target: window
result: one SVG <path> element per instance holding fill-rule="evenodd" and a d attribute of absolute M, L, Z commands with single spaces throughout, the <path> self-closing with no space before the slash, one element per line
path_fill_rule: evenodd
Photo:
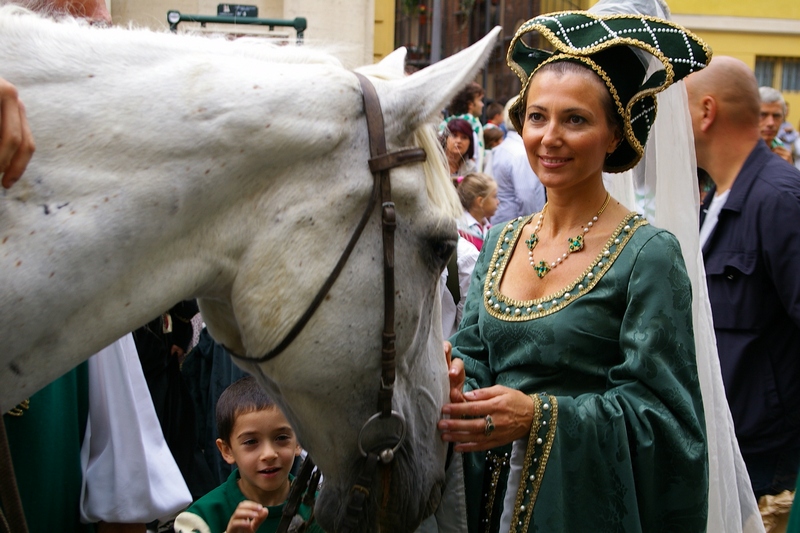
<path fill-rule="evenodd" d="M 755 74 L 759 87 L 763 86 L 767 86 L 771 87 L 774 86 L 774 78 L 775 64 L 776 60 L 772 58 L 757 57 L 755 65 Z"/>
<path fill-rule="evenodd" d="M 783 63 L 781 87 L 780 91 L 800 91 L 800 59 L 785 59 Z"/>
<path fill-rule="evenodd" d="M 800 58 L 757 57 L 755 67 L 755 75 L 759 86 L 766 86 L 778 88 L 782 92 L 800 92 Z"/>

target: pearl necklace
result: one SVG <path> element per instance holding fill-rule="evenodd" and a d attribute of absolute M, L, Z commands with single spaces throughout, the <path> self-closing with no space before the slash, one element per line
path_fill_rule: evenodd
<path fill-rule="evenodd" d="M 555 268 L 568 258 L 570 254 L 579 252 L 584 249 L 584 236 L 598 219 L 607 206 L 610 200 L 610 194 L 607 193 L 605 200 L 597 214 L 583 228 L 583 234 L 568 238 L 568 251 L 554 261 L 548 264 L 547 262 L 542 260 L 537 263 L 533 257 L 533 250 L 539 242 L 538 233 L 543 221 L 547 206 L 546 203 L 542 210 L 535 227 L 529 239 L 525 241 L 529 251 L 529 262 L 539 279 L 544 277 L 549 271 Z"/>

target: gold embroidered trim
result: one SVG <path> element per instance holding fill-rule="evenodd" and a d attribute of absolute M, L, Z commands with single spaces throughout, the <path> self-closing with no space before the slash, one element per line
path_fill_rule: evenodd
<path fill-rule="evenodd" d="M 492 516 L 499 482 L 502 470 L 509 462 L 508 456 L 501 456 L 489 450 L 486 455 L 487 463 L 491 462 L 490 470 L 491 474 L 490 486 L 488 488 L 485 507 L 485 532 L 490 533 L 492 525 Z"/>
<path fill-rule="evenodd" d="M 520 96 L 524 94 L 531 76 L 536 70 L 529 75 L 512 58 L 516 42 L 525 34 L 535 30 L 545 37 L 555 49 L 570 56 L 579 54 L 582 56 L 591 55 L 610 47 L 622 44 L 644 49 L 657 58 L 664 66 L 667 71 L 667 76 L 664 83 L 654 92 L 659 92 L 671 83 L 674 77 L 674 71 L 670 61 L 662 52 L 646 42 L 635 38 L 617 37 L 605 40 L 601 43 L 594 46 L 577 49 L 566 44 L 546 26 L 539 24 L 530 24 L 526 23 L 519 27 L 508 48 L 506 60 L 508 65 L 524 83 Z M 618 19 L 631 19 L 631 15 L 625 14 L 605 15 L 601 18 L 584 11 L 563 11 L 548 14 L 553 18 L 570 15 L 579 15 L 598 21 Z M 667 20 L 647 15 L 636 15 L 635 18 L 676 29 L 682 32 L 688 32 L 683 27 Z M 709 60 L 712 56 L 712 52 L 705 41 L 701 39 L 697 39 L 696 43 L 700 45 Z M 633 98 L 638 100 L 639 93 Z M 649 90 L 647 94 L 653 94 Z"/>
<path fill-rule="evenodd" d="M 15 407 L 11 409 L 6 413 L 10 416 L 18 417 L 22 417 L 25 411 L 29 410 L 30 406 L 30 400 L 26 399 L 21 402 Z"/>
<path fill-rule="evenodd" d="M 544 393 L 530 395 L 534 403 L 534 419 L 528 441 L 511 521 L 510 533 L 515 533 L 519 531 L 528 531 L 533 514 L 533 511 L 554 440 L 557 426 L 558 410 L 557 397 Z M 535 464 L 535 470 L 533 474 L 528 473 Z"/>
<path fill-rule="evenodd" d="M 500 293 L 499 286 L 510 256 L 524 228 L 535 215 L 517 219 L 518 226 L 514 229 L 514 222 L 508 223 L 500 234 L 494 250 L 484 284 L 484 307 L 491 316 L 506 321 L 526 321 L 550 315 L 562 309 L 591 290 L 611 267 L 627 243 L 638 228 L 648 224 L 647 220 L 635 212 L 630 212 L 624 217 L 605 244 L 602 250 L 591 264 L 576 280 L 557 292 L 534 300 L 518 300 L 507 297 Z M 506 237 L 513 231 L 507 242 Z"/>

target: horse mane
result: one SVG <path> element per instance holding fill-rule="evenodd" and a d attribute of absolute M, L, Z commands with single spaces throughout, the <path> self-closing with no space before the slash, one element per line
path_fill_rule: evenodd
<path fill-rule="evenodd" d="M 426 179 L 426 187 L 427 193 L 433 205 L 439 209 L 447 216 L 458 219 L 462 216 L 464 211 L 450 177 L 443 148 L 438 140 L 433 123 L 418 128 L 414 135 L 414 140 L 428 154 L 428 158 L 423 165 Z"/>
<path fill-rule="evenodd" d="M 425 175 L 426 191 L 431 203 L 446 216 L 457 219 L 461 217 L 464 211 L 450 177 L 445 152 L 437 137 L 436 126 L 432 118 L 430 122 L 423 122 L 414 132 L 412 137 L 415 144 L 423 149 L 429 155 L 423 165 Z M 381 80 L 393 80 L 402 79 L 405 73 L 389 70 L 378 63 L 356 69 L 363 74 Z"/>

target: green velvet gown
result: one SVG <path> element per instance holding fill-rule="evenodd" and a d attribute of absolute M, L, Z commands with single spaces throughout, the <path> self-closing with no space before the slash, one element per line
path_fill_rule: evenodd
<path fill-rule="evenodd" d="M 475 268 L 459 331 L 451 339 L 454 356 L 464 360 L 469 390 L 499 384 L 531 394 L 538 408 L 524 454 L 522 483 L 508 489 L 516 492 L 516 502 L 512 509 L 511 532 L 705 532 L 707 515 L 708 469 L 703 408 L 696 368 L 691 312 L 691 288 L 677 240 L 670 233 L 653 227 L 633 212 L 623 219 L 600 254 L 580 277 L 559 292 L 536 301 L 517 301 L 503 296 L 498 289 L 508 260 L 530 216 L 492 229 Z M 493 531 L 498 527 L 505 494 L 508 460 L 508 449 L 465 456 L 470 533 Z"/>

